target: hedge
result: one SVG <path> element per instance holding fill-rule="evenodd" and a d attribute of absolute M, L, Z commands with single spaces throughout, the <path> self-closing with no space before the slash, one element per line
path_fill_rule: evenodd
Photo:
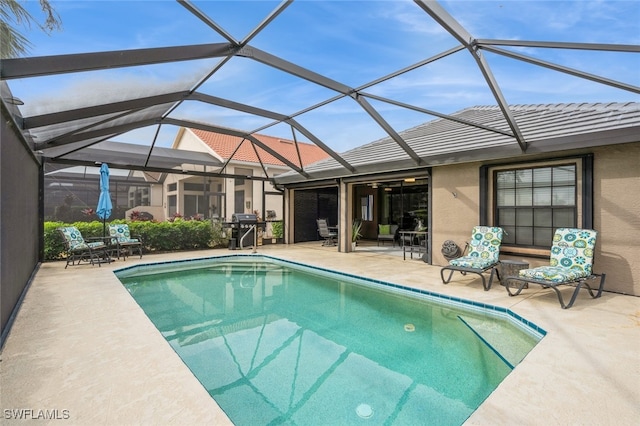
<path fill-rule="evenodd" d="M 172 222 L 167 221 L 163 222 L 114 220 L 108 223 L 128 223 L 132 237 L 138 237 L 143 241 L 143 252 L 162 252 L 223 247 L 228 244 L 228 240 L 223 231 L 222 224 L 218 222 L 176 219 Z M 60 227 L 71 226 L 76 226 L 84 238 L 103 237 L 103 224 L 100 220 L 91 222 L 76 222 L 72 223 L 56 222 L 44 222 L 44 252 L 45 260 L 56 260 L 64 258 L 64 241 L 56 229 Z"/>

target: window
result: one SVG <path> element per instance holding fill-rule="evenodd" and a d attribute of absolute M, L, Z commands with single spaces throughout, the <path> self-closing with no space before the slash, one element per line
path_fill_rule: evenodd
<path fill-rule="evenodd" d="M 194 217 L 200 215 L 205 216 L 206 212 L 205 200 L 204 196 L 200 195 L 184 195 L 184 209 L 183 213 L 184 217 Z"/>
<path fill-rule="evenodd" d="M 234 169 L 234 173 L 238 175 L 246 176 L 248 177 L 253 175 L 253 171 L 252 169 L 242 168 L 237 167 Z M 245 183 L 245 179 L 241 177 L 236 177 L 234 183 L 235 186 L 243 186 Z"/>
<path fill-rule="evenodd" d="M 128 200 L 128 208 L 134 208 L 140 206 L 150 206 L 150 199 L 149 188 L 145 186 L 138 186 L 132 185 L 128 187 L 128 192 L 127 196 Z"/>
<path fill-rule="evenodd" d="M 361 216 L 362 220 L 369 221 L 373 221 L 373 196 L 374 195 L 370 194 L 361 198 Z"/>
<path fill-rule="evenodd" d="M 167 198 L 168 214 L 170 216 L 174 216 L 177 212 L 177 196 L 175 195 L 169 195 Z"/>
<path fill-rule="evenodd" d="M 415 182 L 408 184 L 404 182 L 397 184 L 391 182 L 384 185 L 384 189 L 382 217 L 382 223 L 396 223 L 400 225 L 402 229 L 414 229 L 421 222 L 423 226 L 427 226 L 428 220 L 428 185 L 426 179 L 420 179 Z"/>
<path fill-rule="evenodd" d="M 201 183 L 191 183 L 185 182 L 183 186 L 184 191 L 189 191 L 202 192 L 209 191 L 209 186 L 207 183 L 206 185 Z"/>
<path fill-rule="evenodd" d="M 576 227 L 578 218 L 577 199 L 577 170 L 576 163 L 542 167 L 495 170 L 494 175 L 495 225 L 503 228 L 507 234 L 503 237 L 503 244 L 531 247 L 549 247 L 556 227 Z"/>
<path fill-rule="evenodd" d="M 173 192 L 177 190 L 177 183 L 171 183 L 167 185 L 167 191 L 169 192 Z"/>

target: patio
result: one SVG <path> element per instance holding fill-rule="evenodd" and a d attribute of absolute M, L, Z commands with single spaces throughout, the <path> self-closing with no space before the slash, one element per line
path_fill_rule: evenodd
<path fill-rule="evenodd" d="M 102 266 L 77 266 L 64 269 L 64 262 L 43 263 L 25 297 L 2 352 L 0 379 L 3 391 L 1 397 L 4 423 L 14 418 L 19 410 L 35 418 L 40 410 L 55 411 L 56 418 L 69 418 L 64 424 L 232 424 L 166 342 L 113 274 L 112 270 L 135 264 L 232 254 L 229 250 L 208 250 L 136 257 Z M 428 265 L 417 259 L 402 261 L 402 251 L 388 247 L 363 247 L 352 254 L 338 253 L 336 247 L 322 247 L 319 242 L 284 246 L 262 246 L 257 252 L 300 262 L 507 307 L 544 328 L 549 333 L 466 422 L 472 425 L 520 424 L 605 424 L 634 425 L 640 416 L 640 376 L 638 328 L 640 324 L 640 298 L 608 293 L 593 301 L 584 291 L 571 309 L 562 311 L 553 292 L 533 287 L 520 297 L 510 298 L 499 284 L 486 293 L 476 277 L 459 277 L 449 285 L 441 285 L 438 267 Z"/>

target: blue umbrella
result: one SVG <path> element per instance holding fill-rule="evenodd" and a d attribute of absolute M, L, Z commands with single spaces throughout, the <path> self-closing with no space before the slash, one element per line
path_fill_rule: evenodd
<path fill-rule="evenodd" d="M 97 206 L 97 210 L 96 212 L 98 217 L 103 220 L 103 237 L 106 236 L 106 219 L 110 217 L 112 210 L 112 203 L 110 198 L 109 187 L 109 168 L 107 164 L 103 163 L 100 169 L 100 194 Z"/>

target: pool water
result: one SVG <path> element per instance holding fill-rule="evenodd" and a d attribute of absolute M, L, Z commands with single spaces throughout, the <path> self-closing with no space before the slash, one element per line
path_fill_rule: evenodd
<path fill-rule="evenodd" d="M 545 331 L 529 327 L 501 311 L 484 309 L 474 304 L 444 299 L 432 294 L 418 294 L 400 287 L 312 268 L 263 256 L 239 255 L 195 261 L 133 267 L 117 271 L 118 276 L 132 296 L 205 388 L 236 425 L 355 425 L 359 424 L 430 425 L 461 425 L 543 336 Z"/>

